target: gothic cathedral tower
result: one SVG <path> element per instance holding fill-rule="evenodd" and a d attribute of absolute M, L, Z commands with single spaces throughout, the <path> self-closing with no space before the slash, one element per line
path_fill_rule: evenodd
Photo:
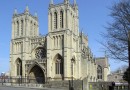
<path fill-rule="evenodd" d="M 80 59 L 79 48 L 79 22 L 78 11 L 78 7 L 76 3 L 76 0 L 74 0 L 74 3 L 72 4 L 68 1 L 70 0 L 64 0 L 64 2 L 60 4 L 54 4 L 53 0 L 51 0 L 50 5 L 49 3 L 48 18 L 48 28 L 47 45 L 47 77 L 54 80 L 69 80 L 72 76 L 72 74 L 74 78 L 79 79 L 80 77 L 80 62 L 79 57 Z"/>
<path fill-rule="evenodd" d="M 11 68 L 10 72 L 11 76 L 24 76 L 26 75 L 25 64 L 25 60 L 30 60 L 32 59 L 30 55 L 31 49 L 30 42 L 29 40 L 34 37 L 37 37 L 39 35 L 38 20 L 37 15 L 33 16 L 29 13 L 29 9 L 27 6 L 24 12 L 25 13 L 19 14 L 17 12 L 17 10 L 15 10 L 13 15 L 12 22 L 12 37 L 10 45 L 10 60 Z"/>

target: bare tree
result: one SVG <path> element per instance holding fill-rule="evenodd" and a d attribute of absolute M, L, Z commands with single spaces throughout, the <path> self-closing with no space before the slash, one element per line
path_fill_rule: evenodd
<path fill-rule="evenodd" d="M 127 70 L 128 66 L 127 65 L 123 65 L 121 66 L 111 73 L 123 73 Z"/>
<path fill-rule="evenodd" d="M 113 4 L 114 5 L 110 8 L 111 12 L 110 16 L 113 18 L 113 22 L 112 20 L 108 25 L 106 29 L 107 29 L 107 33 L 103 34 L 103 38 L 105 38 L 106 42 L 105 44 L 102 44 L 106 47 L 108 55 L 112 58 L 122 61 L 127 62 L 129 62 L 129 69 L 130 67 L 130 0 L 120 0 L 120 2 Z M 130 87 L 130 83 L 128 82 L 129 83 L 129 87 Z M 130 74 L 129 75 L 130 77 Z"/>
<path fill-rule="evenodd" d="M 115 59 L 120 60 L 126 62 L 128 62 L 128 33 L 130 30 L 130 1 L 128 0 L 122 0 L 121 2 L 117 3 L 114 4 L 111 9 L 111 14 L 110 14 L 113 19 L 114 20 L 110 23 L 108 23 L 108 27 L 106 27 L 107 29 L 107 33 L 103 34 L 104 39 L 105 37 L 106 43 L 104 44 L 105 46 L 106 48 L 107 46 L 107 52 L 109 56 Z"/>

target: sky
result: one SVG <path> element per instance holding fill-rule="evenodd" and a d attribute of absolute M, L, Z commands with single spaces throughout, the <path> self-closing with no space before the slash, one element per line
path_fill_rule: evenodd
<path fill-rule="evenodd" d="M 13 12 L 14 14 L 14 9 L 17 9 L 18 13 L 23 13 L 25 9 L 26 6 L 28 6 L 31 14 L 34 15 L 35 12 L 37 12 L 39 21 L 39 26 L 40 34 L 44 35 L 48 33 L 48 8 L 50 1 L 51 0 L 2 0 L 0 4 L 0 73 L 3 72 L 8 72 L 9 70 L 10 64 L 9 66 L 10 52 L 10 47 L 11 35 L 12 27 L 11 27 Z M 92 52 L 95 57 L 101 57 L 105 55 L 105 53 L 103 47 L 98 41 L 102 41 L 103 39 L 100 34 L 103 32 L 106 32 L 106 29 L 103 27 L 107 26 L 107 22 L 111 22 L 112 20 L 112 18 L 108 15 L 110 15 L 110 11 L 109 9 L 112 5 L 113 3 L 119 1 L 117 0 L 77 0 L 77 2 L 79 9 L 79 28 L 80 32 L 82 30 L 84 34 L 86 34 L 88 37 L 89 43 L 89 47 L 90 47 Z M 122 65 L 127 63 L 125 63 L 121 62 L 113 60 L 114 59 L 109 59 L 110 66 L 112 71 L 113 71 L 120 67 Z M 64 2 L 62 1 L 64 0 L 54 0 L 54 2 L 55 4 Z M 71 4 L 73 1 L 74 0 L 70 0 Z"/>

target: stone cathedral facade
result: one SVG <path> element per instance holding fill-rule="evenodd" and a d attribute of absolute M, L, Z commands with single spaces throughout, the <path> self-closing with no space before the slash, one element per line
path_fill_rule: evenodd
<path fill-rule="evenodd" d="M 99 59 L 94 58 L 88 45 L 88 40 L 87 36 L 82 33 L 79 32 L 79 16 L 78 7 L 75 0 L 73 4 L 70 3 L 69 0 L 64 0 L 64 2 L 59 4 L 55 4 L 54 5 L 53 0 L 50 1 L 48 12 L 48 34 L 44 36 L 39 35 L 39 26 L 37 14 L 33 15 L 29 12 L 29 8 L 27 6 L 26 8 L 24 12 L 25 13 L 18 14 L 16 9 L 14 12 L 12 20 L 12 37 L 10 45 L 10 75 L 16 77 L 28 77 L 35 80 L 38 83 L 45 83 L 46 81 L 63 80 L 70 80 L 72 76 L 75 80 L 81 80 L 85 78 L 87 78 L 88 82 L 95 82 L 99 80 L 100 79 L 104 81 L 108 80 L 107 79 L 107 75 L 109 74 L 109 66 L 108 61 L 106 57 L 102 58 L 103 59 L 106 66 L 102 67 L 102 63 L 96 63 L 101 60 L 98 58 Z M 40 81 L 37 79 L 40 78 Z"/>

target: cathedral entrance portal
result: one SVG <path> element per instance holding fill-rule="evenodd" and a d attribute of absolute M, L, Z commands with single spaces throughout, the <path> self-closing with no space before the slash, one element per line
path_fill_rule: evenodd
<path fill-rule="evenodd" d="M 37 65 L 36 65 L 30 70 L 29 75 L 29 82 L 32 83 L 44 84 L 45 82 L 45 75 L 41 67 Z"/>

